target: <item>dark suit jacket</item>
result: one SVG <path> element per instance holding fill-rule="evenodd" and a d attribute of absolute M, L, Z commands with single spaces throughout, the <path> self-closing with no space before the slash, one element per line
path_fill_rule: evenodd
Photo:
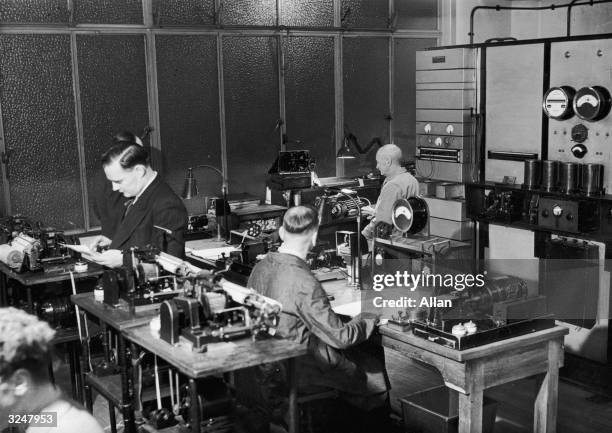
<path fill-rule="evenodd" d="M 176 257 L 183 258 L 185 245 L 184 236 L 188 221 L 186 209 L 182 201 L 174 192 L 161 178 L 159 174 L 132 206 L 115 231 L 110 248 L 123 250 L 132 246 L 144 247 L 148 245 L 152 245 Z M 154 228 L 154 224 L 171 230 L 173 234 L 166 234 L 161 230 Z M 167 247 L 163 249 L 164 243 L 164 236 Z"/>
<path fill-rule="evenodd" d="M 112 184 L 105 176 L 103 171 L 97 174 L 95 179 L 93 209 L 100 222 L 101 228 L 101 234 L 112 239 L 123 217 L 125 210 L 124 204 L 128 200 L 121 193 L 112 189 Z"/>

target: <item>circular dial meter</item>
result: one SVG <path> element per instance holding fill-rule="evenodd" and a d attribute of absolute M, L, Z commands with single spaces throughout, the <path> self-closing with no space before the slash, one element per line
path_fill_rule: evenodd
<path fill-rule="evenodd" d="M 575 93 L 576 93 L 572 87 L 566 86 L 561 87 L 553 87 L 548 90 L 544 96 L 543 107 L 545 114 L 550 118 L 558 120 L 568 119 L 574 115 L 572 105 Z"/>
<path fill-rule="evenodd" d="M 584 120 L 591 121 L 596 121 L 605 117 L 610 112 L 610 93 L 604 88 L 600 86 L 593 86 L 591 87 L 584 87 L 577 91 L 574 98 L 573 105 L 574 111 L 578 117 Z"/>

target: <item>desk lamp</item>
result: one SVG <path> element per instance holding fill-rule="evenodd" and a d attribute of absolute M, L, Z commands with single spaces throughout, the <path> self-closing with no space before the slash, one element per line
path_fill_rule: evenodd
<path fill-rule="evenodd" d="M 182 196 L 185 199 L 190 199 L 194 197 L 198 194 L 197 183 L 196 179 L 193 174 L 193 170 L 200 168 L 206 168 L 214 171 L 221 176 L 222 182 L 223 213 L 224 217 L 225 233 L 225 237 L 229 242 L 230 236 L 229 232 L 228 213 L 228 203 L 227 199 L 228 189 L 228 180 L 218 168 L 208 165 L 198 165 L 187 169 L 187 174 L 185 180 Z M 218 240 L 221 240 L 221 236 L 220 229 L 218 229 Z M 219 208 L 217 205 L 217 212 Z"/>

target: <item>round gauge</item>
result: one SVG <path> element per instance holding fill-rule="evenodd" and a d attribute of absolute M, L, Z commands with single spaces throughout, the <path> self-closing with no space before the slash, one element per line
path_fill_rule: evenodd
<path fill-rule="evenodd" d="M 596 121 L 605 117 L 610 112 L 610 93 L 604 88 L 600 86 L 593 86 L 591 87 L 584 87 L 577 91 L 573 103 L 574 112 L 582 119 L 589 121 Z"/>
<path fill-rule="evenodd" d="M 567 119 L 573 116 L 572 104 L 574 96 L 576 92 L 572 87 L 566 86 L 560 87 L 553 87 L 548 90 L 544 96 L 543 107 L 545 114 L 550 118 L 558 120 L 562 120 Z"/>
<path fill-rule="evenodd" d="M 588 129 L 585 125 L 581 124 L 576 124 L 578 125 L 573 126 L 571 130 L 571 140 L 577 143 L 581 143 L 585 142 L 588 137 Z"/>

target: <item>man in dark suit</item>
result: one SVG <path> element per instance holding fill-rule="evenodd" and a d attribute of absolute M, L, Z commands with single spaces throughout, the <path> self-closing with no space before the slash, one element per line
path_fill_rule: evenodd
<path fill-rule="evenodd" d="M 113 189 L 112 185 L 107 179 L 103 170 L 100 170 L 96 175 L 94 187 L 93 210 L 100 223 L 102 235 L 111 238 L 114 234 L 122 219 L 125 211 L 125 203 L 128 199 L 119 192 Z M 143 146 L 142 140 L 132 132 L 128 131 L 121 131 L 113 136 L 112 144 L 131 143 Z"/>
<path fill-rule="evenodd" d="M 187 225 L 187 212 L 182 201 L 151 167 L 146 150 L 134 143 L 120 143 L 110 148 L 102 157 L 102 163 L 106 177 L 111 182 L 113 190 L 119 192 L 128 199 L 125 204 L 125 210 L 122 218 L 111 237 L 101 236 L 95 241 L 95 246 L 108 246 L 110 249 L 92 258 L 97 262 L 108 267 L 117 267 L 122 265 L 122 250 L 130 247 L 152 245 L 172 255 L 180 258 L 184 257 L 184 235 Z"/>

